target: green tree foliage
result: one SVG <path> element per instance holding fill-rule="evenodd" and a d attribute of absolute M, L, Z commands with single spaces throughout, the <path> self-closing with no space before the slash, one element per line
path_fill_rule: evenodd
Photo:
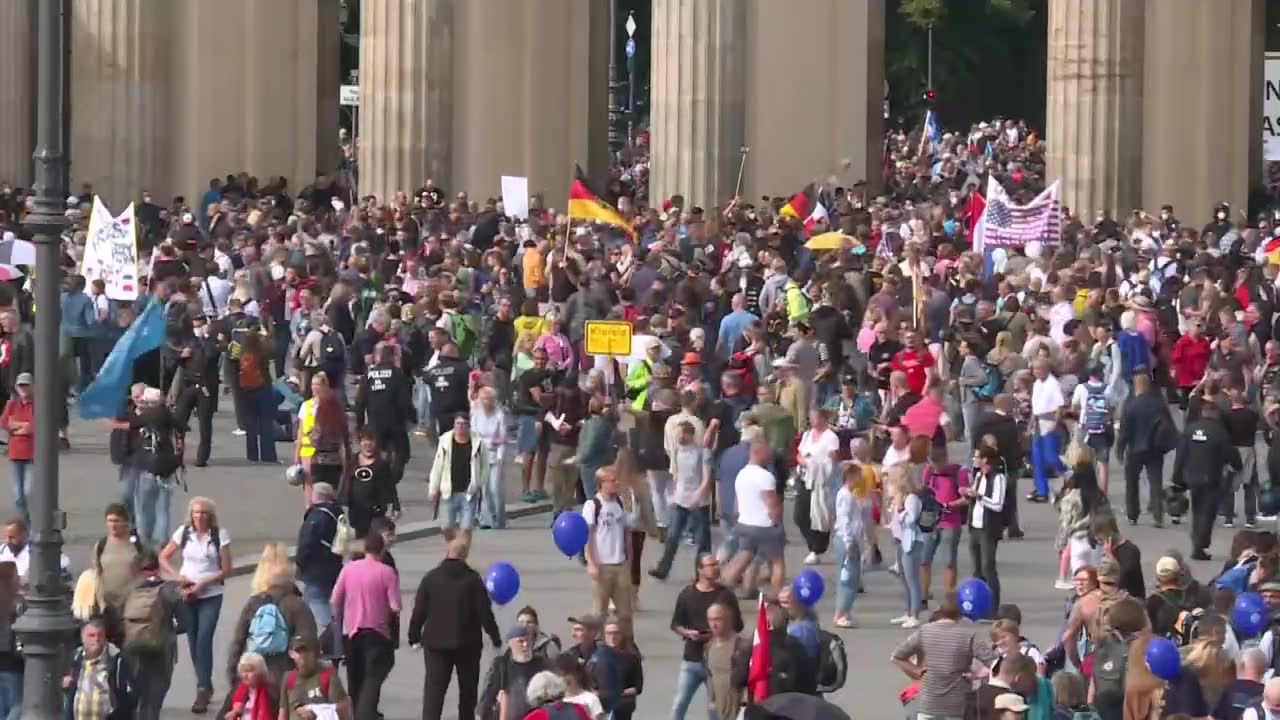
<path fill-rule="evenodd" d="M 927 88 L 928 47 L 926 30 L 933 25 L 933 87 L 938 93 L 937 110 L 945 128 L 967 128 L 968 124 L 997 115 L 1025 118 L 1037 127 L 1043 127 L 1045 97 L 1048 0 L 888 0 L 886 4 L 886 73 L 890 92 L 891 124 L 915 125 L 924 109 L 922 95 Z"/>

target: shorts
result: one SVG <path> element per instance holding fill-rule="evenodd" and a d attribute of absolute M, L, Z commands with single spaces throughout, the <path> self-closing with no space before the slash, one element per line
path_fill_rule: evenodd
<path fill-rule="evenodd" d="M 1109 463 L 1111 451 L 1111 440 L 1108 433 L 1097 433 L 1086 435 L 1086 444 L 1094 453 L 1096 460 L 1104 465 Z"/>
<path fill-rule="evenodd" d="M 957 567 L 961 528 L 936 528 L 933 532 L 924 534 L 924 545 L 923 566 L 932 566 L 936 554 L 940 546 L 945 545 L 946 568 L 954 571 Z"/>
<path fill-rule="evenodd" d="M 444 515 L 441 527 L 445 529 L 454 530 L 452 529 L 470 530 L 474 529 L 476 518 L 476 503 L 470 498 L 464 494 L 457 494 L 442 499 Z"/>
<path fill-rule="evenodd" d="M 756 526 L 739 523 L 735 528 L 735 532 L 739 545 L 739 552 L 752 554 L 758 559 L 772 562 L 782 558 L 785 541 L 785 536 L 782 528 L 773 526 L 767 527 Z"/>
<path fill-rule="evenodd" d="M 517 446 L 519 454 L 532 454 L 536 452 L 539 438 L 538 427 L 538 419 L 536 415 L 517 415 Z"/>

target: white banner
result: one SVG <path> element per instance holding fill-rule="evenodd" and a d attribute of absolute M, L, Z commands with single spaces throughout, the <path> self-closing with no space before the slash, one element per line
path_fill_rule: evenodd
<path fill-rule="evenodd" d="M 87 241 L 81 267 L 81 273 L 90 284 L 97 279 L 104 279 L 107 298 L 120 301 L 135 301 L 138 295 L 138 257 L 134 208 L 132 202 L 118 217 L 112 217 L 108 208 L 95 196 L 90 222 Z"/>
<path fill-rule="evenodd" d="M 1270 52 L 1265 54 L 1264 69 L 1262 133 L 1263 131 L 1263 164 L 1264 182 L 1274 192 L 1280 185 L 1280 52 Z"/>
<path fill-rule="evenodd" d="M 528 178 L 516 176 L 501 176 L 501 182 L 502 198 L 506 215 L 512 218 L 528 219 L 529 211 Z"/>

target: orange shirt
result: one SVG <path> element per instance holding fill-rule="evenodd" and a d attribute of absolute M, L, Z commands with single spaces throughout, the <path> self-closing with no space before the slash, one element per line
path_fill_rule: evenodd
<path fill-rule="evenodd" d="M 533 290 L 544 286 L 546 282 L 545 263 L 542 253 L 538 249 L 530 248 L 525 250 L 522 260 L 523 275 L 523 285 L 528 290 Z"/>

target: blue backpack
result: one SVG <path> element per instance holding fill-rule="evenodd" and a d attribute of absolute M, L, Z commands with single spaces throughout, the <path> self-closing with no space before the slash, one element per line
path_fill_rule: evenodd
<path fill-rule="evenodd" d="M 984 362 L 983 367 L 987 380 L 984 385 L 974 388 L 973 392 L 976 399 L 982 401 L 990 401 L 994 399 L 996 395 L 1000 393 L 1003 387 L 1003 378 L 999 369 L 996 365 Z"/>
<path fill-rule="evenodd" d="M 283 655 L 288 648 L 289 627 L 277 604 L 269 596 L 255 612 L 249 625 L 246 651 L 256 653 L 263 656 Z"/>

